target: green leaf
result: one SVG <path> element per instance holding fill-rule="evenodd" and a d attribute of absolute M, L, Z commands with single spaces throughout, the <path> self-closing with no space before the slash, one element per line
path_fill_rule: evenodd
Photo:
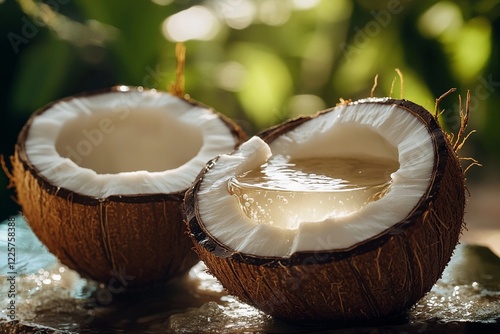
<path fill-rule="evenodd" d="M 32 43 L 22 54 L 21 59 L 18 64 L 19 70 L 14 82 L 14 86 L 11 104 L 13 110 L 18 110 L 24 113 L 29 114 L 51 101 L 58 98 L 63 89 L 67 79 L 71 76 L 72 55 L 71 48 L 67 43 L 52 38 L 48 38 L 37 44 L 33 40 Z"/>
<path fill-rule="evenodd" d="M 175 48 L 174 44 L 166 41 L 161 31 L 162 22 L 169 16 L 184 8 L 179 5 L 172 4 L 167 6 L 161 6 L 149 1 L 133 1 L 127 2 L 118 0 L 98 1 L 78 0 L 74 2 L 87 17 L 112 26 L 118 29 L 119 33 L 118 38 L 110 44 L 110 48 L 113 52 L 115 61 L 119 68 L 118 79 L 127 84 L 140 85 L 150 76 L 148 69 L 154 64 L 158 62 L 162 55 L 166 50 Z"/>

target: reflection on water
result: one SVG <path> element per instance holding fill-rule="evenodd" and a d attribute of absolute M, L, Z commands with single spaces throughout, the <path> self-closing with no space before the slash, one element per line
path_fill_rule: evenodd
<path fill-rule="evenodd" d="M 492 252 L 488 248 L 468 245 L 458 247 L 442 277 L 427 296 L 422 299 L 415 307 L 412 314 L 415 318 L 429 318 L 433 317 L 453 321 L 493 322 L 500 319 L 500 259 Z"/>
<path fill-rule="evenodd" d="M 61 265 L 40 245 L 33 247 L 37 240 L 18 216 L 16 228 L 22 236 L 16 249 L 22 262 L 16 264 L 21 269 L 15 277 L 15 291 L 16 318 L 21 321 L 79 333 L 216 333 L 273 332 L 286 333 L 303 332 L 339 327 L 333 324 L 318 326 L 293 326 L 274 319 L 226 294 L 218 281 L 207 273 L 203 263 L 197 264 L 185 277 L 174 280 L 164 285 L 131 291 L 126 291 L 119 283 L 99 284 L 82 278 L 76 273 Z M 461 322 L 478 322 L 485 325 L 494 324 L 500 313 L 500 259 L 484 247 L 464 245 L 459 247 L 440 281 L 436 284 L 431 292 L 403 317 L 386 321 L 383 326 L 393 326 L 395 330 L 404 331 L 426 328 L 438 320 L 441 324 Z M 0 314 L 0 332 L 8 319 L 9 312 L 5 305 L 9 305 L 10 278 L 7 262 L 0 262 L 0 304 L 3 308 Z M 5 224 L 0 224 L 0 248 L 5 246 Z M 361 326 L 376 328 L 374 323 Z"/>

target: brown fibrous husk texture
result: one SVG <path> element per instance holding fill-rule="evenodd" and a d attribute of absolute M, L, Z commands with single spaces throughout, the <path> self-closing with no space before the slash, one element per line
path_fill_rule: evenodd
<path fill-rule="evenodd" d="M 397 224 L 379 238 L 342 254 L 332 253 L 300 253 L 300 261 L 292 263 L 287 260 L 253 261 L 246 256 L 227 250 L 222 256 L 215 253 L 217 241 L 210 243 L 207 234 L 203 240 L 203 223 L 196 206 L 196 190 L 203 178 L 203 171 L 198 180 L 187 193 L 185 201 L 187 222 L 198 254 L 214 276 L 218 278 L 229 293 L 273 316 L 290 321 L 361 321 L 400 314 L 413 305 L 428 292 L 439 278 L 448 262 L 458 241 L 463 225 L 465 198 L 464 175 L 455 151 L 436 123 L 430 131 L 431 135 L 439 134 L 439 139 L 435 143 L 438 163 L 428 192 L 403 222 Z M 279 127 L 264 132 L 265 136 L 276 137 L 281 131 Z M 293 123 L 302 123 L 301 119 L 284 124 L 284 127 L 294 127 Z M 419 115 L 434 124 L 431 114 Z"/>
<path fill-rule="evenodd" d="M 185 234 L 185 227 L 182 223 L 181 195 L 161 198 L 145 201 L 122 201 L 118 199 L 109 199 L 82 201 L 75 201 L 75 194 L 66 192 L 62 196 L 57 188 L 47 185 L 47 181 L 28 170 L 19 155 L 18 145 L 12 161 L 13 174 L 18 200 L 22 207 L 22 212 L 33 231 L 46 247 L 65 265 L 86 277 L 105 283 L 116 280 L 125 286 L 138 286 L 169 279 L 187 271 L 199 260 L 193 250 L 189 239 Z"/>

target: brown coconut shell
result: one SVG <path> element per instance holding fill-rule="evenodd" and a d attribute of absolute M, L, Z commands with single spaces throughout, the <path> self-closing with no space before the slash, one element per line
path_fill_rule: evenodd
<path fill-rule="evenodd" d="M 439 278 L 448 262 L 459 239 L 463 224 L 465 197 L 464 175 L 456 153 L 434 116 L 422 107 L 406 100 L 382 99 L 366 99 L 355 103 L 378 103 L 397 106 L 401 112 L 410 113 L 427 127 L 434 147 L 435 164 L 427 191 L 406 218 L 380 234 L 346 249 L 334 249 L 327 251 L 295 253 L 288 258 L 259 257 L 234 251 L 212 237 L 207 231 L 197 206 L 197 192 L 206 173 L 217 164 L 217 158 L 210 162 L 187 192 L 185 199 L 186 221 L 197 252 L 212 274 L 217 277 L 229 293 L 273 316 L 290 321 L 362 321 L 399 314 L 413 305 L 427 293 Z M 294 119 L 263 132 L 259 135 L 268 143 L 315 116 Z"/>
<path fill-rule="evenodd" d="M 135 195 L 118 195 L 105 198 L 94 198 L 59 187 L 42 176 L 26 155 L 25 142 L 33 119 L 51 107 L 56 101 L 35 112 L 20 132 L 12 161 L 13 169 L 12 173 L 18 200 L 22 208 L 22 212 L 33 231 L 49 250 L 65 265 L 79 273 L 84 277 L 107 283 L 119 281 L 123 286 L 138 286 L 169 279 L 187 271 L 200 260 L 192 249 L 192 244 L 186 235 L 186 229 L 183 222 L 182 203 L 185 190 L 176 193 Z M 215 112 L 232 132 L 236 147 L 246 136 L 239 126 L 223 115 Z M 104 93 L 112 91 L 119 94 L 123 88 L 113 87 L 111 88 L 78 95 L 66 99 Z M 146 90 L 139 87 L 128 87 L 128 90 Z M 201 105 L 192 100 L 188 100 L 190 104 Z"/>

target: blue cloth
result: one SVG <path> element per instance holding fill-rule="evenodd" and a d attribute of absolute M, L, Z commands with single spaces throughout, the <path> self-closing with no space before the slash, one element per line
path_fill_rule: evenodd
<path fill-rule="evenodd" d="M 8 272 L 12 272 L 12 267 L 9 266 L 9 259 L 15 258 L 15 265 L 13 268 L 17 275 L 33 273 L 40 269 L 56 262 L 55 256 L 51 254 L 35 235 L 25 220 L 22 215 L 16 215 L 0 223 L 0 275 L 7 275 Z"/>

